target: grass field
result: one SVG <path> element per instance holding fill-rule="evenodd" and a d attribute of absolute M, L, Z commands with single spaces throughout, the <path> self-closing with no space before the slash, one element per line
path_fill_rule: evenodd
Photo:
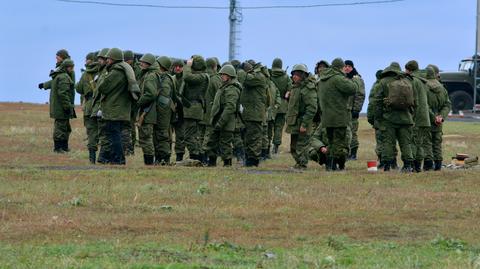
<path fill-rule="evenodd" d="M 52 121 L 48 118 L 48 105 L 0 103 L 0 264 L 0 268 L 480 268 L 480 170 L 451 170 L 407 175 L 398 173 L 367 173 L 366 160 L 375 159 L 373 132 L 365 120 L 361 118 L 359 160 L 347 163 L 347 172 L 329 173 L 315 163 L 310 163 L 308 170 L 300 173 L 288 168 L 294 164 L 287 150 L 288 140 L 286 135 L 280 156 L 261 164 L 258 169 L 246 169 L 237 165 L 232 168 L 143 167 L 140 147 L 136 149 L 137 155 L 128 158 L 126 167 L 89 166 L 82 118 L 72 121 L 71 153 L 58 155 L 52 152 Z M 445 127 L 444 156 L 447 161 L 457 152 L 480 155 L 480 123 L 447 122 Z"/>

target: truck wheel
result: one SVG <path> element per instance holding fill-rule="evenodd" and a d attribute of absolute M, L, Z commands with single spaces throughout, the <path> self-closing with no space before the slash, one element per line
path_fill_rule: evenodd
<path fill-rule="evenodd" d="M 455 91 L 450 94 L 449 97 L 452 105 L 452 109 L 453 113 L 458 113 L 458 111 L 463 110 L 461 111 L 470 110 L 473 108 L 473 99 L 471 95 L 466 92 L 462 91 Z"/>

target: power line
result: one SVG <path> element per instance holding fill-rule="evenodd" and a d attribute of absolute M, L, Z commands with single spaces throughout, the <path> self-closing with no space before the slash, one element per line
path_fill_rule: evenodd
<path fill-rule="evenodd" d="M 102 1 L 75 0 L 56 0 L 59 2 L 73 3 L 80 4 L 88 4 L 109 6 L 132 7 L 162 8 L 169 9 L 207 9 L 226 10 L 230 8 L 226 6 L 186 6 L 166 5 L 144 4 L 121 3 L 117 3 Z M 281 9 L 296 8 L 294 9 L 303 8 L 314 8 L 323 7 L 346 6 L 370 5 L 375 4 L 383 4 L 406 1 L 404 0 L 379 0 L 377 1 L 362 1 L 343 3 L 330 3 L 322 4 L 300 5 L 282 5 L 260 6 L 250 6 L 242 7 L 242 9 L 252 10 L 257 9 Z"/>

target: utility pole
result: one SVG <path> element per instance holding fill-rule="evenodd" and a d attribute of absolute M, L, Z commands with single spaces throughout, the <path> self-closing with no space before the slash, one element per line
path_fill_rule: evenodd
<path fill-rule="evenodd" d="M 239 41 L 237 34 L 239 34 L 239 30 L 237 28 L 242 20 L 242 14 L 238 6 L 237 5 L 237 1 L 235 0 L 230 0 L 230 4 L 229 23 L 230 27 L 229 38 L 229 58 L 228 56 L 229 61 L 235 59 L 237 55 L 237 47 L 238 49 L 237 41 Z"/>
<path fill-rule="evenodd" d="M 479 42 L 480 18 L 480 0 L 477 0 L 476 21 L 476 42 L 475 46 L 474 65 L 474 82 L 473 103 L 473 112 L 476 113 L 477 109 L 477 100 L 478 82 L 477 78 L 478 74 L 478 54 L 480 50 L 479 46 L 480 46 Z"/>

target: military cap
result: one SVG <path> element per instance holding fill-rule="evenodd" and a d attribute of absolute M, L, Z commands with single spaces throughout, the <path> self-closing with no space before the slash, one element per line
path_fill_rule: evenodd
<path fill-rule="evenodd" d="M 347 65 L 351 66 L 353 69 L 354 65 L 353 61 L 349 60 L 345 60 L 344 64 Z"/>
<path fill-rule="evenodd" d="M 436 78 L 435 71 L 431 66 L 428 66 L 426 69 L 426 78 L 429 79 L 434 79 Z"/>
<path fill-rule="evenodd" d="M 192 68 L 193 70 L 198 71 L 204 71 L 206 69 L 206 65 L 205 61 L 203 57 L 199 55 L 195 55 L 191 57 L 193 58 Z"/>

